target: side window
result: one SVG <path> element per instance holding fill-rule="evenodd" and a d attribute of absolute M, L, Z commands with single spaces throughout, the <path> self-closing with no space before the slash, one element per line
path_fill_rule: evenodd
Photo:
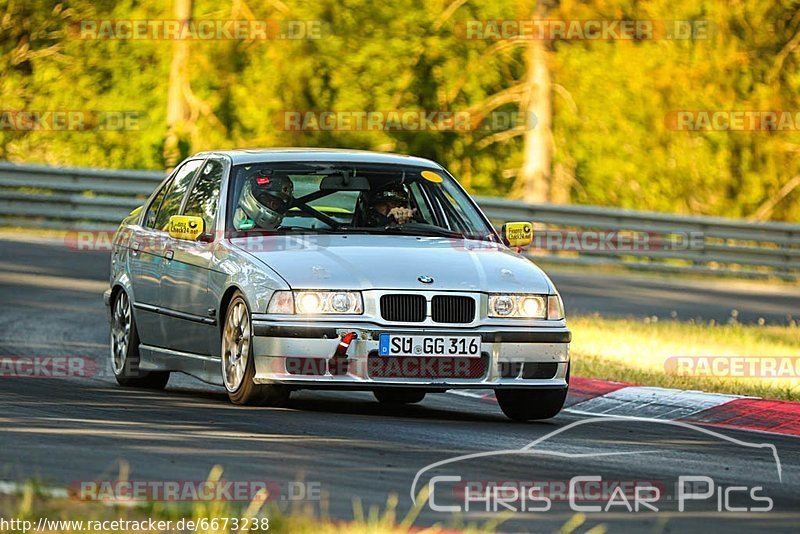
<path fill-rule="evenodd" d="M 466 232 L 471 228 L 482 228 L 484 223 L 475 209 L 465 210 L 463 206 L 468 200 L 458 189 L 453 181 L 447 180 L 441 184 L 441 193 L 447 199 L 446 206 L 448 208 L 447 217 L 452 220 L 452 224 L 457 230 Z"/>
<path fill-rule="evenodd" d="M 435 220 L 431 212 L 429 204 L 425 194 L 422 190 L 418 182 L 414 182 L 408 185 L 414 201 L 414 205 L 419 211 L 419 215 L 425 222 L 433 222 Z"/>
<path fill-rule="evenodd" d="M 143 220 L 144 227 L 151 228 L 155 228 L 155 223 L 159 208 L 167 191 L 171 187 L 172 180 L 169 180 L 162 185 L 154 197 L 148 208 L 148 210 Z"/>
<path fill-rule="evenodd" d="M 166 231 L 169 218 L 173 215 L 178 215 L 182 201 L 190 185 L 195 172 L 202 162 L 201 160 L 194 160 L 186 163 L 181 167 L 170 184 L 168 192 L 165 195 L 163 201 L 156 217 L 154 227 L 158 230 Z"/>
<path fill-rule="evenodd" d="M 208 232 L 213 230 L 219 199 L 220 191 L 224 169 L 222 162 L 215 160 L 209 160 L 202 169 L 199 174 L 189 195 L 183 215 L 198 216 L 203 217 L 205 222 L 205 231 Z"/>

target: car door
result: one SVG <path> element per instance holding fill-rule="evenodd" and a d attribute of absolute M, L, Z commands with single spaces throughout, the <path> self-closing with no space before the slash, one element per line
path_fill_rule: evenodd
<path fill-rule="evenodd" d="M 160 241 L 155 225 L 155 221 L 162 202 L 174 179 L 174 174 L 163 182 L 148 204 L 140 225 L 131 235 L 127 257 L 127 271 L 130 276 L 132 292 L 131 296 L 141 344 L 152 345 L 160 335 L 160 321 L 157 310 L 160 299 L 160 281 L 162 269 L 161 245 L 155 251 L 152 245 Z"/>
<path fill-rule="evenodd" d="M 165 183 L 155 196 L 142 220 L 142 227 L 131 240 L 129 268 L 134 292 L 134 306 L 141 344 L 163 347 L 165 338 L 161 317 L 161 282 L 165 265 L 164 258 L 164 249 L 167 236 L 167 224 L 171 212 L 179 210 L 192 179 L 203 160 L 189 160 L 181 165 Z"/>
<path fill-rule="evenodd" d="M 214 355 L 216 335 L 216 302 L 209 290 L 209 267 L 211 263 L 217 235 L 217 217 L 222 180 L 228 166 L 223 158 L 209 157 L 195 177 L 181 213 L 183 215 L 203 217 L 205 234 L 195 241 L 167 237 L 165 249 L 165 265 L 161 283 L 162 315 L 163 329 L 167 333 L 166 346 L 173 350 L 203 355 Z"/>

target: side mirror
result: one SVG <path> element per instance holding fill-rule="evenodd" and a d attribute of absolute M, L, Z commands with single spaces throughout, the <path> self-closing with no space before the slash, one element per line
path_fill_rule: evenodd
<path fill-rule="evenodd" d="M 176 215 L 170 217 L 168 225 L 168 232 L 171 237 L 184 240 L 196 241 L 204 233 L 205 227 L 204 218 L 197 216 L 184 216 Z"/>
<path fill-rule="evenodd" d="M 523 247 L 531 244 L 533 235 L 533 225 L 529 222 L 509 222 L 502 225 L 501 234 L 505 244 L 509 246 Z"/>

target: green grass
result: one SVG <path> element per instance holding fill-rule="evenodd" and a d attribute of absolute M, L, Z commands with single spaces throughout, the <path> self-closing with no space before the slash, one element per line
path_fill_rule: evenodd
<path fill-rule="evenodd" d="M 427 504 L 427 488 L 420 492 L 415 506 L 403 517 L 397 515 L 398 498 L 395 494 L 390 496 L 383 511 L 374 506 L 365 512 L 359 500 L 354 501 L 354 520 L 333 520 L 324 513 L 327 506 L 325 502 L 296 504 L 289 510 L 281 510 L 269 501 L 266 494 L 259 494 L 247 505 L 221 501 L 208 501 L 185 503 L 139 502 L 116 504 L 80 500 L 76 498 L 46 496 L 48 492 L 34 482 L 28 482 L 20 492 L 10 495 L 0 495 L 0 518 L 30 521 L 33 532 L 41 517 L 51 521 L 83 521 L 82 530 L 76 530 L 67 525 L 56 528 L 52 525 L 48 531 L 54 534 L 97 531 L 94 527 L 97 522 L 112 521 L 140 522 L 145 521 L 171 521 L 169 532 L 177 532 L 177 526 L 181 524 L 186 532 L 186 521 L 194 521 L 196 526 L 190 531 L 196 534 L 230 534 L 247 531 L 257 534 L 279 533 L 320 534 L 370 533 L 387 534 L 418 532 L 436 533 L 457 531 L 472 533 L 494 532 L 506 516 L 499 513 L 497 520 L 478 525 L 460 521 L 458 517 L 453 517 L 447 526 L 437 524 L 423 529 L 413 525 L 419 513 Z M 255 518 L 259 523 L 259 528 L 234 530 L 232 518 Z M 103 532 L 139 534 L 151 531 L 138 529 L 128 523 L 128 528 L 112 528 Z M 209 476 L 208 481 L 220 480 L 222 469 L 215 465 Z M 584 518 L 574 517 L 565 526 L 575 525 L 570 532 L 582 524 Z M 19 528 L 10 528 L 4 532 L 25 532 Z M 264 518 L 268 518 L 268 531 L 262 528 Z"/>
<path fill-rule="evenodd" d="M 179 532 L 176 527 L 181 524 L 186 532 L 197 534 L 241 534 L 246 531 L 231 529 L 232 518 L 268 518 L 268 530 L 247 529 L 252 534 L 286 533 L 297 534 L 386 534 L 484 533 L 495 532 L 502 523 L 511 517 L 510 513 L 502 512 L 480 524 L 466 523 L 457 516 L 451 516 L 446 526 L 440 523 L 420 528 L 414 524 L 420 511 L 427 505 L 427 487 L 417 497 L 417 503 L 403 518 L 397 515 L 398 498 L 394 495 L 390 496 L 384 509 L 373 506 L 365 512 L 357 498 L 354 502 L 354 520 L 333 520 L 324 513 L 324 505 L 319 506 L 319 512 L 315 512 L 312 505 L 295 506 L 291 511 L 279 511 L 277 507 L 265 502 L 261 495 L 245 506 L 241 506 L 225 502 L 167 503 L 136 503 L 132 505 L 112 505 L 66 498 L 47 497 L 35 483 L 28 482 L 20 493 L 0 496 L 0 518 L 31 522 L 31 532 L 35 530 L 40 517 L 52 521 L 83 521 L 81 531 L 67 526 L 46 530 L 52 534 L 75 534 L 79 532 L 97 532 L 127 534 L 139 534 L 158 532 L 134 527 L 97 530 L 93 527 L 97 522 L 126 521 L 130 522 L 159 521 L 171 521 L 170 529 L 162 532 Z M 588 516 L 582 513 L 575 513 L 557 530 L 562 534 L 571 534 L 583 528 Z M 605 534 L 607 528 L 603 523 L 581 531 L 590 534 Z M 195 521 L 195 528 L 189 531 L 186 521 Z M 217 465 L 209 478 L 222 473 Z M 19 529 L 11 528 L 3 532 L 24 532 Z M 226 517 L 229 525 L 223 526 Z"/>
<path fill-rule="evenodd" d="M 670 357 L 688 356 L 757 357 L 789 357 L 800 358 L 800 328 L 794 323 L 790 326 L 768 326 L 732 324 L 699 324 L 670 321 L 608 319 L 592 315 L 592 317 L 571 317 L 568 322 L 573 334 L 571 353 L 574 375 L 627 382 L 641 385 L 666 387 L 745 395 L 788 400 L 800 400 L 800 381 L 797 377 L 767 378 L 758 377 L 734 378 L 722 376 L 682 376 L 668 371 L 667 362 Z"/>

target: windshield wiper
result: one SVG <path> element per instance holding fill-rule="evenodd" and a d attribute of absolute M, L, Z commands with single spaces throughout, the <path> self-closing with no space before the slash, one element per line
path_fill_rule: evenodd
<path fill-rule="evenodd" d="M 394 233 L 408 235 L 415 235 L 452 238 L 461 238 L 465 237 L 462 233 L 432 225 L 416 223 L 408 223 L 401 225 L 390 225 L 380 229 L 387 233 Z"/>
<path fill-rule="evenodd" d="M 341 231 L 333 228 L 312 228 L 301 226 L 279 226 L 274 232 L 296 232 L 300 233 L 304 232 L 315 233 L 326 233 L 339 232 Z"/>

